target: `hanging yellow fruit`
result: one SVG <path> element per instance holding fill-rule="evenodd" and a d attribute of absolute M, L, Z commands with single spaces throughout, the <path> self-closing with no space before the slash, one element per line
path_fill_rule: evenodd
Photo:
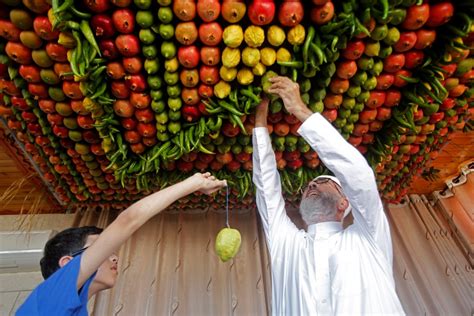
<path fill-rule="evenodd" d="M 218 234 L 216 238 L 215 246 L 216 252 L 220 259 L 225 262 L 231 259 L 236 255 L 240 248 L 241 242 L 241 235 L 239 231 L 235 229 L 231 228 L 223 228 Z"/>

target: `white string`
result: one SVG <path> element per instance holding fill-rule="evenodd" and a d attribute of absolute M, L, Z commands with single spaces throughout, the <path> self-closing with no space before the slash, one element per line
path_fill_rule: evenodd
<path fill-rule="evenodd" d="M 226 186 L 226 224 L 228 228 L 230 228 L 229 223 L 229 211 L 228 207 L 229 199 L 229 186 Z"/>

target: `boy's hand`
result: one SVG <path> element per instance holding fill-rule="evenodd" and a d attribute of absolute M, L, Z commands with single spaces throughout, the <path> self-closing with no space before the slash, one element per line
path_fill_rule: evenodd
<path fill-rule="evenodd" d="M 269 100 L 264 94 L 259 105 L 258 104 L 256 108 L 255 121 L 255 127 L 267 127 L 267 118 L 268 114 Z"/>
<path fill-rule="evenodd" d="M 284 105 L 288 112 L 296 116 L 300 121 L 304 121 L 313 114 L 302 101 L 298 84 L 290 80 L 289 78 L 281 76 L 277 76 L 269 79 L 272 84 L 268 90 L 268 92 L 278 95 L 283 101 Z"/>
<path fill-rule="evenodd" d="M 208 172 L 205 173 L 197 173 L 192 176 L 193 180 L 197 182 L 196 183 L 198 188 L 197 190 L 205 194 L 209 195 L 213 193 L 226 186 L 227 186 L 227 184 L 226 180 L 219 180 L 217 179 Z"/>

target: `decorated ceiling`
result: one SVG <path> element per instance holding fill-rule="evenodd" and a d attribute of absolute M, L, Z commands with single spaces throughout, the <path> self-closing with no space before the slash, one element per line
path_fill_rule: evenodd
<path fill-rule="evenodd" d="M 381 194 L 387 202 L 398 202 L 407 192 L 413 178 L 429 171 L 429 164 L 453 133 L 472 129 L 474 61 L 471 54 L 474 43 L 474 6 L 471 2 L 388 0 L 343 1 L 204 0 L 86 0 L 82 1 L 60 0 L 0 0 L 0 114 L 3 127 L 56 198 L 64 205 L 100 205 L 120 208 L 154 190 L 170 185 L 197 171 L 211 171 L 218 177 L 227 179 L 232 191 L 231 207 L 253 206 L 251 134 L 254 122 L 254 110 L 269 85 L 268 78 L 283 74 L 298 82 L 303 100 L 313 112 L 319 112 L 336 127 L 341 134 L 366 157 L 376 174 Z M 316 154 L 298 134 L 299 120 L 286 112 L 280 99 L 269 94 L 271 100 L 268 124 L 287 201 L 296 204 L 299 190 L 313 177 L 328 172 Z M 224 192 L 212 197 L 193 195 L 177 202 L 176 208 L 223 207 Z"/>

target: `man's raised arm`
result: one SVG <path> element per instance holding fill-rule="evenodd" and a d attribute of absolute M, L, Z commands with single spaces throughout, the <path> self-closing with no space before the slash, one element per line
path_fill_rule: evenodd
<path fill-rule="evenodd" d="M 326 167 L 330 169 L 340 181 L 344 192 L 352 206 L 355 220 L 371 234 L 379 246 L 391 261 L 392 256 L 390 233 L 377 188 L 373 171 L 359 151 L 346 141 L 330 123 L 320 114 L 313 114 L 301 100 L 298 84 L 285 77 L 275 77 L 271 79 L 272 85 L 269 91 L 278 95 L 283 99 L 286 109 L 298 118 L 303 123 L 298 132 L 302 135 L 312 148 L 316 151 Z"/>
<path fill-rule="evenodd" d="M 264 98 L 257 108 L 255 123 L 255 128 L 253 131 L 253 181 L 256 186 L 256 201 L 259 212 L 261 216 L 265 232 L 270 248 L 272 248 L 272 243 L 278 237 L 274 234 L 281 236 L 285 236 L 289 232 L 297 232 L 298 230 L 288 217 L 285 210 L 285 203 L 282 196 L 280 177 L 277 168 L 275 156 L 272 147 L 267 127 L 268 99 Z"/>

